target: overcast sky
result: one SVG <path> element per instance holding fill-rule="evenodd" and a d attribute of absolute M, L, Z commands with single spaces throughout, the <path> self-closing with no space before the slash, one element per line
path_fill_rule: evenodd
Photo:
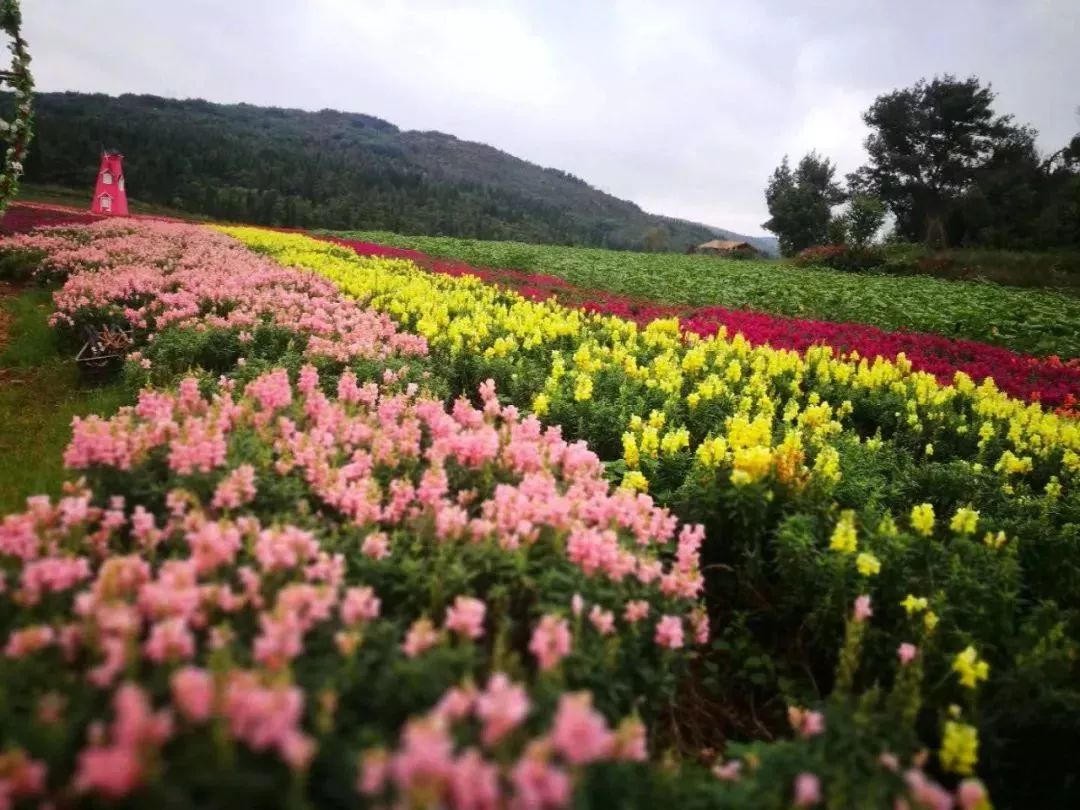
<path fill-rule="evenodd" d="M 24 2 L 24 26 L 39 90 L 129 92 L 316 109 L 327 107 L 375 115 L 406 129 L 434 129 L 486 143 L 542 165 L 557 167 L 656 213 L 679 216 L 751 234 L 763 234 L 765 181 L 782 156 L 818 148 L 848 172 L 863 162 L 861 114 L 877 95 L 938 73 L 976 74 L 999 92 L 997 108 L 1037 127 L 1043 150 L 1058 149 L 1080 126 L 1075 109 L 1080 105 L 1080 0 L 531 0 L 48 0 Z"/>

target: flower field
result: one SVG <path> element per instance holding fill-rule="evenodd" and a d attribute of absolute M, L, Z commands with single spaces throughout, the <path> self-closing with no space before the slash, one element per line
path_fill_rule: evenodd
<path fill-rule="evenodd" d="M 783 262 L 752 262 L 691 255 L 634 253 L 587 248 L 400 235 L 387 232 L 359 232 L 336 235 L 366 242 L 421 251 L 427 255 L 464 262 L 480 267 L 497 267 L 552 275 L 585 289 L 602 290 L 670 305 L 758 311 L 790 317 L 865 324 L 889 331 L 909 331 L 990 343 L 1022 354 L 1060 357 L 1063 361 L 1080 357 L 1080 298 L 1048 290 L 1019 289 L 978 282 L 954 282 L 922 276 L 899 277 L 794 267 Z"/>
<path fill-rule="evenodd" d="M 0 242 L 4 251 L 39 258 L 36 279 L 55 285 L 53 326 L 66 335 L 101 323 L 129 329 L 134 345 L 123 372 L 134 402 L 111 418 L 77 418 L 64 460 L 72 481 L 59 497 L 38 496 L 0 523 L 0 806 L 197 806 L 539 808 L 570 807 L 908 807 L 1071 806 L 1080 796 L 1070 771 L 1080 732 L 1080 421 L 1050 408 L 1068 404 L 1076 369 L 994 347 L 711 309 L 689 313 L 622 297 L 590 302 L 566 280 L 436 262 L 288 232 L 116 219 L 40 231 Z"/>
<path fill-rule="evenodd" d="M 741 334 L 753 344 L 803 351 L 815 345 L 827 345 L 842 353 L 855 352 L 863 356 L 892 358 L 902 353 L 915 369 L 932 373 L 942 382 L 950 382 L 955 371 L 962 371 L 977 381 L 992 376 L 997 387 L 1015 397 L 1039 401 L 1056 408 L 1071 410 L 1080 398 L 1080 359 L 1064 361 L 1055 356 L 1045 358 L 1019 354 L 999 346 L 920 333 L 887 331 L 864 324 L 809 320 L 719 307 L 680 307 L 636 299 L 606 291 L 581 288 L 554 276 L 520 271 L 479 268 L 456 261 L 433 259 L 418 251 L 332 237 L 323 237 L 334 243 L 354 249 L 359 255 L 409 259 L 432 271 L 456 276 L 470 275 L 515 291 L 524 297 L 538 302 L 554 296 L 564 304 L 636 321 L 643 325 L 656 318 L 679 317 L 683 329 L 707 337 L 722 329 L 731 335 Z"/>

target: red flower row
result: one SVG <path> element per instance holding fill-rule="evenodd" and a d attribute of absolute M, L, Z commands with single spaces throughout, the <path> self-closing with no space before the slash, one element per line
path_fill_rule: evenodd
<path fill-rule="evenodd" d="M 528 298 L 540 301 L 554 296 L 567 305 L 645 323 L 659 317 L 679 316 L 683 330 L 705 336 L 714 334 L 723 325 L 729 334 L 740 333 L 753 344 L 803 351 L 814 345 L 827 344 L 839 352 L 858 352 L 860 356 L 892 358 L 903 352 L 914 368 L 934 374 L 941 382 L 951 382 L 955 371 L 962 371 L 978 381 L 991 376 L 999 388 L 1012 396 L 1040 402 L 1065 412 L 1076 413 L 1080 392 L 1080 364 L 1075 360 L 1065 363 L 1055 356 L 1043 358 L 1016 353 L 998 346 L 916 332 L 889 332 L 866 324 L 799 319 L 746 310 L 732 310 L 720 307 L 691 308 L 667 306 L 606 291 L 578 287 L 557 277 L 514 270 L 473 267 L 465 263 L 434 258 L 416 251 L 333 237 L 319 237 L 354 250 L 359 254 L 408 259 L 432 271 L 454 276 L 473 275 L 486 282 L 509 288 Z"/>

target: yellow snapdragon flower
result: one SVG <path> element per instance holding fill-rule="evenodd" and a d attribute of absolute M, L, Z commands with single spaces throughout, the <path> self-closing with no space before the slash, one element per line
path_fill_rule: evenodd
<path fill-rule="evenodd" d="M 909 593 L 900 603 L 909 616 L 927 609 L 929 604 L 927 598 L 923 597 L 916 597 Z"/>
<path fill-rule="evenodd" d="M 978 749 L 979 743 L 977 730 L 974 726 L 953 720 L 949 720 L 945 722 L 939 758 L 943 769 L 949 772 L 961 775 L 970 775 L 978 761 Z"/>
<path fill-rule="evenodd" d="M 914 506 L 911 513 L 911 525 L 914 531 L 924 536 L 930 536 L 933 532 L 935 517 L 933 506 L 928 503 L 925 503 Z"/>
<path fill-rule="evenodd" d="M 989 664 L 984 660 L 980 659 L 974 646 L 969 646 L 955 656 L 952 668 L 958 675 L 961 685 L 974 689 L 979 681 L 984 681 L 988 680 Z"/>
<path fill-rule="evenodd" d="M 574 391 L 574 400 L 578 402 L 586 401 L 592 398 L 593 390 L 593 382 L 592 378 L 584 374 L 579 373 L 576 380 Z"/>
<path fill-rule="evenodd" d="M 976 532 L 979 519 L 979 511 L 968 507 L 962 507 L 955 513 L 950 522 L 950 529 L 955 532 L 965 535 L 970 535 Z"/>
<path fill-rule="evenodd" d="M 623 457 L 628 468 L 635 469 L 639 467 L 640 463 L 640 455 L 635 435 L 631 431 L 623 432 L 622 438 L 623 450 Z"/>
<path fill-rule="evenodd" d="M 661 440 L 661 451 L 666 455 L 673 455 L 684 449 L 688 448 L 690 444 L 690 433 L 685 427 L 674 430 L 670 430 L 666 432 Z"/>
<path fill-rule="evenodd" d="M 533 398 L 532 409 L 535 414 L 539 416 L 544 416 L 549 412 L 550 404 L 550 399 L 546 393 L 540 392 Z"/>
<path fill-rule="evenodd" d="M 859 573 L 864 576 L 872 576 L 877 575 L 880 571 L 882 566 L 880 560 L 872 554 L 863 552 L 859 554 L 856 560 L 856 567 Z"/>
<path fill-rule="evenodd" d="M 854 512 L 850 510 L 844 510 L 832 534 L 830 541 L 830 549 L 843 553 L 855 553 L 858 546 Z"/>

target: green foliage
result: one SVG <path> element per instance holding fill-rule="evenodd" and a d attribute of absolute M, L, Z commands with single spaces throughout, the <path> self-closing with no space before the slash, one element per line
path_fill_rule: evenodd
<path fill-rule="evenodd" d="M 1065 358 L 1080 356 L 1080 337 L 1074 324 L 1080 323 L 1080 299 L 1048 291 L 1011 289 L 983 283 L 954 283 L 921 275 L 906 278 L 804 269 L 776 262 L 736 262 L 714 257 L 613 252 L 602 250 L 432 237 L 414 237 L 384 232 L 351 232 L 347 236 L 387 245 L 417 249 L 430 255 L 461 260 L 477 266 L 504 267 L 550 274 L 589 289 L 605 290 L 670 304 L 698 306 L 710 305 L 754 309 L 790 316 L 866 323 L 890 330 L 904 329 L 978 340 L 1033 354 L 1057 354 Z"/>
<path fill-rule="evenodd" d="M 5 147 L 0 169 L 0 214 L 17 193 L 29 145 L 33 135 L 33 79 L 29 69 L 30 57 L 25 39 L 21 35 L 22 18 L 19 0 L 1 0 L 0 5 L 0 29 L 10 41 L 8 48 L 12 55 L 11 68 L 0 73 L 0 87 L 7 84 L 13 92 L 12 121 L 1 120 L 3 127 L 0 131 L 0 143 Z"/>
<path fill-rule="evenodd" d="M 830 221 L 827 228 L 826 241 L 828 245 L 843 245 L 847 243 L 848 237 L 848 221 L 843 217 L 833 217 Z"/>
<path fill-rule="evenodd" d="M 788 257 L 807 247 L 825 242 L 831 217 L 830 208 L 844 199 L 844 192 L 834 180 L 835 167 L 828 159 L 811 152 L 803 157 L 794 171 L 789 167 L 787 155 L 773 174 L 766 189 L 766 200 L 771 217 L 761 226 L 778 235 L 782 254 Z"/>
<path fill-rule="evenodd" d="M 81 385 L 72 357 L 61 357 L 57 336 L 47 325 L 47 316 L 50 310 L 50 292 L 42 290 L 29 290 L 4 300 L 0 318 L 10 317 L 8 346 L 0 348 L 0 515 L 23 508 L 27 496 L 41 493 L 57 495 L 66 476 L 62 464 L 62 454 L 71 436 L 72 417 L 92 413 L 109 414 L 128 400 L 127 392 L 118 384 L 92 388 Z"/>
<path fill-rule="evenodd" d="M 1074 292 L 1080 288 L 1080 251 L 1020 251 L 977 249 L 953 249 L 933 251 L 921 244 L 894 241 L 884 248 L 885 259 L 880 271 L 901 275 L 930 275 L 951 280 L 978 280 L 1019 287 L 1058 288 Z"/>
<path fill-rule="evenodd" d="M 793 260 L 794 265 L 801 267 L 823 267 L 838 271 L 849 272 L 861 272 L 875 269 L 883 264 L 885 260 L 883 252 L 873 247 L 850 245 L 841 243 L 810 247 L 800 252 Z"/>
<path fill-rule="evenodd" d="M 44 254 L 36 251 L 0 249 L 0 280 L 6 281 L 25 282 L 29 280 L 44 258 Z"/>
<path fill-rule="evenodd" d="M 852 189 L 876 194 L 896 217 L 898 232 L 909 241 L 925 241 L 933 250 L 949 246 L 984 246 L 1000 248 L 1040 248 L 1080 246 L 1080 212 L 1076 170 L 1070 145 L 1043 162 L 1035 147 L 1035 130 L 1015 124 L 1011 115 L 997 116 L 992 108 L 995 94 L 974 76 L 963 80 L 947 75 L 879 96 L 863 118 L 872 131 L 866 142 L 870 162 L 848 177 Z"/>
<path fill-rule="evenodd" d="M 847 229 L 848 239 L 857 247 L 862 248 L 869 244 L 880 229 L 884 222 L 886 212 L 884 205 L 880 199 L 864 194 L 854 196 L 844 219 Z"/>

